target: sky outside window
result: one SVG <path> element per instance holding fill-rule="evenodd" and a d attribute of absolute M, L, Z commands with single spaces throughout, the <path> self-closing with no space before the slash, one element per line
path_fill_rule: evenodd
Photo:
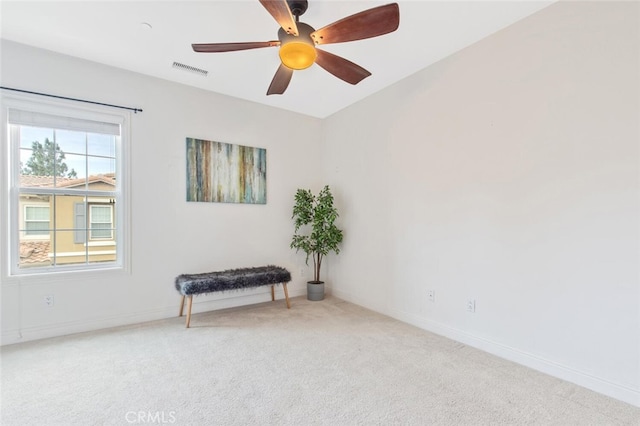
<path fill-rule="evenodd" d="M 32 142 L 37 141 L 44 145 L 45 138 L 56 142 L 65 155 L 65 162 L 68 167 L 68 173 L 74 170 L 79 178 L 85 178 L 92 175 L 115 173 L 115 159 L 116 149 L 115 136 L 111 135 L 62 130 L 24 126 L 21 126 L 20 143 L 20 160 L 24 168 L 32 155 Z"/>

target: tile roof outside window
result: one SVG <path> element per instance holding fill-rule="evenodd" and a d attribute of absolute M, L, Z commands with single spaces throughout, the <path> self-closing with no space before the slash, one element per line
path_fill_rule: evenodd
<path fill-rule="evenodd" d="M 23 267 L 48 265 L 51 263 L 49 255 L 50 245 L 50 241 L 21 241 L 19 249 L 20 251 L 20 266 Z"/>
<path fill-rule="evenodd" d="M 87 178 L 80 178 L 76 179 L 61 177 L 56 177 L 55 180 L 58 187 L 70 187 L 83 185 L 86 183 L 95 183 L 100 182 L 116 186 L 115 185 L 116 181 L 114 173 L 106 173 L 108 174 L 92 175 Z M 54 186 L 54 176 L 20 175 L 20 186 L 33 188 L 35 187 L 50 188 Z"/>

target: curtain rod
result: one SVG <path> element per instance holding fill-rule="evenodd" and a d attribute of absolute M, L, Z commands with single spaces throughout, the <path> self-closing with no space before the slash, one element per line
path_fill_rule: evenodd
<path fill-rule="evenodd" d="M 66 97 L 38 92 L 36 92 L 0 86 L 0 89 L 8 90 L 13 91 L 24 93 L 61 99 L 74 101 L 87 103 L 104 106 L 129 110 L 135 113 L 140 112 L 144 111 L 141 109 L 123 106 L 115 105 L 86 100 L 74 98 Z"/>

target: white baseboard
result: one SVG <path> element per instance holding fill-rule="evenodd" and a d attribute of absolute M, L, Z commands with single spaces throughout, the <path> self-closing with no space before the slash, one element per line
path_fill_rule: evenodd
<path fill-rule="evenodd" d="M 8 330 L 2 331 L 0 345 L 7 345 L 42 339 L 98 330 L 103 329 L 171 318 L 178 318 L 179 306 L 179 297 L 176 296 L 175 305 L 167 307 L 136 312 L 135 313 L 99 318 L 91 320 L 74 321 L 45 326 Z M 195 296 L 192 308 L 192 314 L 267 302 L 271 301 L 270 290 L 256 292 L 241 292 L 224 294 L 213 300 L 202 297 L 200 301 Z M 306 289 L 293 286 L 288 286 L 290 298 L 306 294 Z M 284 296 L 276 294 L 276 301 L 284 300 Z M 185 322 L 183 317 L 180 322 Z"/>
<path fill-rule="evenodd" d="M 333 291 L 333 295 L 346 301 L 353 303 L 394 318 L 425 330 L 471 346 L 502 358 L 567 381 L 632 405 L 640 407 L 640 389 L 634 389 L 614 383 L 530 353 L 525 352 L 518 349 L 474 335 L 465 331 L 403 311 L 385 309 L 380 307 L 370 306 L 361 299 L 340 291 Z"/>

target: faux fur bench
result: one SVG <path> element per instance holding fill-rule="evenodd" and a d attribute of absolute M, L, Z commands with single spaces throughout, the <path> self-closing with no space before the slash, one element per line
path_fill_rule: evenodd
<path fill-rule="evenodd" d="M 195 274 L 187 274 L 179 275 L 175 280 L 175 287 L 181 295 L 180 312 L 179 316 L 183 316 L 183 311 L 185 298 L 188 298 L 187 314 L 186 321 L 186 327 L 189 328 L 190 322 L 193 295 L 242 289 L 247 288 L 252 288 L 271 285 L 271 297 L 273 302 L 275 298 L 274 286 L 282 283 L 284 291 L 287 307 L 290 308 L 290 304 L 288 296 L 287 283 L 291 281 L 291 273 L 284 268 L 270 265 L 268 266 L 225 270 L 224 271 Z"/>

